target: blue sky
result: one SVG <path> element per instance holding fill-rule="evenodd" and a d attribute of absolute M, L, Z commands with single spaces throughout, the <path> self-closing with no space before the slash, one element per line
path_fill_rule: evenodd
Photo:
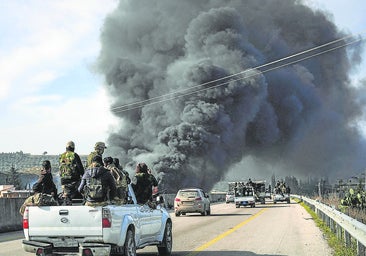
<path fill-rule="evenodd" d="M 55 1 L 33 0 L 0 0 L 0 104 L 1 114 L 0 137 L 0 152 L 12 152 L 23 151 L 24 153 L 41 154 L 46 151 L 50 154 L 60 154 L 64 149 L 67 141 L 72 140 L 76 143 L 76 151 L 80 154 L 87 154 L 92 151 L 95 141 L 105 141 L 109 132 L 115 128 L 117 122 L 109 110 L 110 105 L 108 96 L 103 87 L 103 78 L 93 73 L 93 66 L 100 49 L 99 34 L 105 16 L 117 6 L 118 0 L 61 0 Z M 340 29 L 365 36 L 366 32 L 366 5 L 363 0 L 306 0 L 309 5 L 329 12 Z M 366 64 L 363 64 L 354 75 L 355 85 L 359 79 L 366 77 Z M 359 121 L 365 123 L 364 119 Z"/>

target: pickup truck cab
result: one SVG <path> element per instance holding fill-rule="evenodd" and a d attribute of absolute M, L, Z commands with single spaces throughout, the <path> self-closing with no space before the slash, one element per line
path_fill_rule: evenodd
<path fill-rule="evenodd" d="M 38 255 L 46 256 L 51 255 L 78 255 L 85 256 L 108 255 L 115 254 L 129 256 L 136 256 L 136 250 L 149 246 L 156 246 L 160 256 L 170 256 L 172 249 L 172 222 L 169 214 L 164 207 L 162 203 L 158 204 L 156 208 L 151 208 L 147 205 L 141 205 L 137 204 L 135 195 L 131 186 L 129 184 L 129 203 L 122 205 L 110 205 L 102 207 L 93 207 L 81 205 L 63 206 L 28 206 L 25 211 L 23 218 L 23 226 L 25 238 L 22 243 L 23 249 L 28 252 L 32 252 Z"/>

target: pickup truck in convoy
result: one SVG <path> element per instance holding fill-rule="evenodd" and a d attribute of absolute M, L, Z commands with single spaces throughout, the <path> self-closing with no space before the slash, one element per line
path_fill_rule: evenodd
<path fill-rule="evenodd" d="M 23 221 L 23 226 L 25 238 L 22 242 L 23 249 L 27 252 L 32 252 L 39 256 L 58 255 L 79 255 L 83 256 L 114 255 L 136 256 L 136 250 L 141 249 L 147 246 L 156 246 L 160 256 L 170 256 L 172 251 L 172 221 L 168 212 L 163 206 L 162 199 L 156 206 L 152 208 L 147 205 L 141 205 L 137 204 L 135 195 L 131 186 L 129 184 L 129 203 L 122 205 L 110 205 L 102 207 L 93 207 L 81 205 L 61 206 L 28 206 L 24 212 Z"/>
<path fill-rule="evenodd" d="M 290 201 L 290 194 L 282 193 L 283 194 L 279 193 L 277 194 L 273 194 L 273 203 L 276 204 L 278 202 L 287 202 L 289 205 Z"/>
<path fill-rule="evenodd" d="M 240 208 L 240 206 L 246 206 L 255 207 L 255 192 L 253 187 L 251 186 L 243 185 L 239 184 L 235 189 L 235 195 L 234 200 L 236 207 L 236 208 Z"/>

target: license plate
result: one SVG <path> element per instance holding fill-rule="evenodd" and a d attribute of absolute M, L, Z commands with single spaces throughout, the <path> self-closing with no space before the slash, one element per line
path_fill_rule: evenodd
<path fill-rule="evenodd" d="M 77 241 L 72 239 L 67 239 L 63 240 L 53 241 L 53 246 L 56 247 L 77 247 L 79 246 Z"/>

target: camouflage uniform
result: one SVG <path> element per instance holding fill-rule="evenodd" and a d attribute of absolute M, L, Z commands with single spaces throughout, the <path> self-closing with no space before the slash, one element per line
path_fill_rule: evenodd
<path fill-rule="evenodd" d="M 73 197 L 74 198 L 81 198 L 81 196 L 77 189 L 78 189 L 79 183 L 80 185 L 81 178 L 84 174 L 84 168 L 81 161 L 80 156 L 76 153 L 74 152 L 75 146 L 74 142 L 71 141 L 67 143 L 66 148 L 66 152 L 63 153 L 60 157 L 60 164 L 63 155 L 68 153 L 69 152 L 73 152 L 74 154 L 74 159 L 75 171 L 71 178 L 65 179 L 61 177 L 61 185 L 63 193 L 63 199 L 65 204 L 70 205 L 71 205 Z"/>
<path fill-rule="evenodd" d="M 95 150 L 89 154 L 87 158 L 87 162 L 86 167 L 89 168 L 91 167 L 92 161 L 93 158 L 98 155 L 102 158 L 102 156 L 106 147 L 104 142 L 97 142 L 94 148 Z"/>
<path fill-rule="evenodd" d="M 109 164 L 105 167 L 110 171 L 116 182 L 118 200 L 115 199 L 115 203 L 118 204 L 125 204 L 127 200 L 128 188 L 128 172 L 127 174 L 118 168 L 112 163 L 110 164 Z"/>
<path fill-rule="evenodd" d="M 104 167 L 102 160 L 99 156 L 95 156 L 92 161 L 92 167 L 87 169 L 83 177 L 78 189 L 79 192 L 84 194 L 86 202 L 85 205 L 92 206 L 103 206 L 108 204 L 108 201 L 115 199 L 116 195 L 116 186 L 115 181 L 112 175 L 109 170 Z M 89 188 L 90 188 L 92 178 L 93 179 L 97 179 L 101 181 L 102 189 L 102 197 L 98 198 L 93 197 Z M 84 191 L 84 187 L 86 188 Z"/>

